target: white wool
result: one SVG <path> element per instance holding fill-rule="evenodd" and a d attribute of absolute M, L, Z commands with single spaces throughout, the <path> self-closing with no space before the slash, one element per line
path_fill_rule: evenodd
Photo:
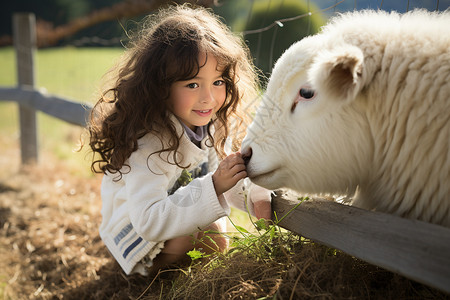
<path fill-rule="evenodd" d="M 362 208 L 386 212 L 409 218 L 418 219 L 450 227 L 450 22 L 450 12 L 434 13 L 420 10 L 403 14 L 369 11 L 346 13 L 331 20 L 319 34 L 304 39 L 291 46 L 277 61 L 259 109 L 243 143 L 243 153 L 251 147 L 253 155 L 247 167 L 249 175 L 254 182 L 271 189 L 284 187 L 311 194 L 356 194 L 353 204 Z M 297 96 L 302 86 L 316 90 L 316 96 L 308 101 Z"/>

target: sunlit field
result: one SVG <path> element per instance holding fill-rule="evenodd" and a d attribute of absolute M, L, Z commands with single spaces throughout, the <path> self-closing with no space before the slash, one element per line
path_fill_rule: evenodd
<path fill-rule="evenodd" d="M 35 88 L 44 90 L 51 94 L 57 95 L 67 99 L 92 105 L 96 100 L 95 98 L 99 91 L 101 78 L 114 64 L 119 58 L 124 49 L 119 48 L 80 48 L 69 47 L 45 49 L 36 51 L 35 60 Z M 85 160 L 86 152 L 74 152 L 84 129 L 66 123 L 55 118 L 39 112 L 38 117 L 38 135 L 40 152 L 47 152 L 59 159 L 63 159 L 81 173 L 83 169 L 89 174 L 88 162 Z M 19 134 L 17 105 L 12 102 L 0 101 L 0 132 L 4 139 L 13 140 L 18 143 Z M 17 85 L 16 59 L 13 48 L 0 48 L 0 86 L 12 87 Z"/>

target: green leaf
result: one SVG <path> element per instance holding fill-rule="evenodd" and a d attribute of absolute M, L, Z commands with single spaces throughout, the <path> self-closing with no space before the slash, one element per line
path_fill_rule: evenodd
<path fill-rule="evenodd" d="M 260 219 L 255 222 L 256 228 L 259 231 L 264 230 L 268 230 L 269 228 L 269 227 L 266 220 L 262 218 Z"/>
<path fill-rule="evenodd" d="M 186 253 L 189 257 L 193 260 L 199 259 L 204 257 L 204 253 L 198 250 L 194 249 L 195 250 L 192 250 Z"/>
<path fill-rule="evenodd" d="M 236 225 L 233 226 L 240 232 L 247 233 L 249 233 L 246 229 L 240 226 Z"/>
<path fill-rule="evenodd" d="M 211 236 L 207 235 L 206 234 L 203 238 L 207 239 L 214 245 L 218 248 L 219 248 L 219 247 L 216 242 Z"/>

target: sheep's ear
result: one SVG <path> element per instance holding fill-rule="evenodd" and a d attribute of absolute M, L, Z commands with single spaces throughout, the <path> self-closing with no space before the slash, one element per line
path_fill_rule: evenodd
<path fill-rule="evenodd" d="M 362 52 L 358 47 L 348 45 L 346 46 L 337 47 L 327 51 L 323 51 L 318 54 L 310 70 L 309 75 L 310 81 L 316 89 L 318 93 L 326 95 L 334 99 L 349 100 L 354 98 L 361 88 L 362 82 L 363 63 L 364 59 Z"/>

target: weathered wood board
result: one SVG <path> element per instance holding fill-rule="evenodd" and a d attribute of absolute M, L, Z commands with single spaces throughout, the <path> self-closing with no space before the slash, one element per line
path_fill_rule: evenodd
<path fill-rule="evenodd" d="M 56 96 L 47 94 L 26 86 L 23 86 L 19 88 L 0 88 L 0 101 L 4 100 L 17 102 L 18 104 L 28 108 L 40 111 L 74 125 L 85 126 L 87 122 L 87 120 L 91 107 L 85 104 L 76 102 Z"/>
<path fill-rule="evenodd" d="M 282 227 L 315 241 L 340 250 L 350 255 L 422 283 L 450 293 L 450 228 L 440 226 L 419 221 L 406 219 L 387 214 L 369 211 L 323 199 L 314 199 L 304 201 L 287 215 L 279 224 Z M 300 202 L 296 195 L 278 192 L 273 199 L 272 209 L 277 213 L 278 221 Z"/>

